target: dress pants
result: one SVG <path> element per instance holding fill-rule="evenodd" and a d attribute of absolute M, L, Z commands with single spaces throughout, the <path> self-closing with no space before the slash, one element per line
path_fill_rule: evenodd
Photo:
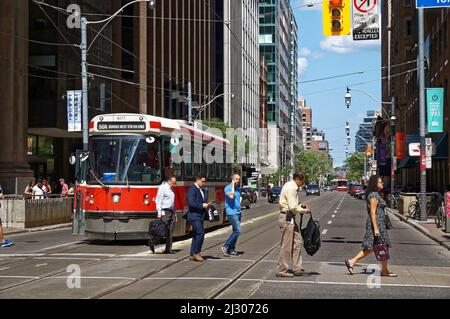
<path fill-rule="evenodd" d="M 203 221 L 195 220 L 194 221 L 190 220 L 189 222 L 190 222 L 193 228 L 193 237 L 191 247 L 190 255 L 192 256 L 201 252 L 205 234 L 204 226 Z"/>
<path fill-rule="evenodd" d="M 171 251 L 172 247 L 173 238 L 173 234 L 175 226 L 176 214 L 174 211 L 168 210 L 164 210 L 165 214 L 165 215 L 161 217 L 161 220 L 167 222 L 169 226 L 169 235 L 166 239 L 166 244 L 165 251 Z M 153 237 L 153 235 L 150 239 L 154 245 L 162 238 L 160 237 Z"/>
<path fill-rule="evenodd" d="M 278 261 L 277 269 L 278 273 L 286 273 L 291 265 L 294 272 L 302 271 L 302 263 L 301 248 L 303 244 L 303 241 L 301 236 L 299 227 L 294 217 L 294 223 L 286 222 L 286 214 L 281 213 L 279 217 L 279 226 L 282 234 L 281 243 L 281 249 Z"/>

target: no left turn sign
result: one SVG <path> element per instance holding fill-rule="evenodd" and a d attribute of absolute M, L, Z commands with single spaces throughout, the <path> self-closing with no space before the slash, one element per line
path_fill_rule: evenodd
<path fill-rule="evenodd" d="M 377 5 L 377 0 L 353 0 L 355 9 L 360 12 L 365 13 L 372 11 Z"/>

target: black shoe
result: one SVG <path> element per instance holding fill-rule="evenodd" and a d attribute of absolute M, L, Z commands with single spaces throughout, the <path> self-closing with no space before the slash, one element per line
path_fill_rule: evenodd
<path fill-rule="evenodd" d="M 149 244 L 149 248 L 153 254 L 154 252 L 155 254 L 155 247 L 154 243 L 150 241 Z"/>
<path fill-rule="evenodd" d="M 162 253 L 167 254 L 174 254 L 173 250 L 164 250 L 164 252 Z"/>

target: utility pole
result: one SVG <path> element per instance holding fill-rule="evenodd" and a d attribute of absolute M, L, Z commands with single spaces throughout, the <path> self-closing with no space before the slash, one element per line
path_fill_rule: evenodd
<path fill-rule="evenodd" d="M 395 181 L 396 167 L 395 140 L 396 129 L 395 126 L 395 114 L 396 104 L 395 106 L 396 101 L 395 97 L 392 97 L 391 106 L 391 195 L 392 197 L 395 191 Z"/>
<path fill-rule="evenodd" d="M 82 114 L 83 124 L 82 128 L 83 134 L 83 150 L 88 151 L 89 128 L 88 127 L 88 85 L 87 62 L 87 20 L 84 16 L 81 19 L 81 41 L 82 61 L 81 65 L 82 69 Z"/>
<path fill-rule="evenodd" d="M 418 42 L 419 50 L 419 101 L 420 113 L 419 111 L 420 119 L 420 188 L 420 204 L 421 212 L 420 221 L 427 221 L 426 201 L 427 202 L 426 194 L 427 190 L 427 175 L 425 161 L 425 118 L 426 114 L 425 107 L 425 76 L 424 53 L 424 8 L 418 8 L 418 18 L 419 38 Z"/>
<path fill-rule="evenodd" d="M 193 115 L 192 98 L 192 84 L 190 81 L 188 84 L 188 95 L 187 99 L 188 103 L 188 124 L 192 126 L 193 124 Z"/>

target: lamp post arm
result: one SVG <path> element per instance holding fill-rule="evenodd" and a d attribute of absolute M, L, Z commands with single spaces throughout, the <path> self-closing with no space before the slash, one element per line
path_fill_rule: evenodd
<path fill-rule="evenodd" d="M 98 24 L 105 23 L 105 24 L 96 35 L 91 43 L 88 48 L 87 51 L 89 51 L 93 44 L 103 31 L 115 17 L 127 7 L 135 3 L 142 2 L 148 2 L 151 0 L 135 0 L 133 1 L 128 3 L 111 16 L 105 19 L 97 21 L 87 21 L 86 23 L 87 25 L 92 24 Z"/>
<path fill-rule="evenodd" d="M 228 95 L 234 95 L 231 93 L 224 93 L 215 97 L 210 101 L 208 103 L 198 107 L 195 107 L 199 109 L 199 111 L 196 117 L 196 119 L 200 116 L 203 111 L 216 100 L 221 97 Z"/>
<path fill-rule="evenodd" d="M 386 105 L 390 105 L 393 103 L 391 102 L 386 102 L 380 101 L 373 97 L 373 96 L 362 90 L 357 89 L 353 88 L 352 88 L 349 90 L 354 90 L 360 92 L 364 94 L 370 98 L 377 103 L 383 104 Z"/>

